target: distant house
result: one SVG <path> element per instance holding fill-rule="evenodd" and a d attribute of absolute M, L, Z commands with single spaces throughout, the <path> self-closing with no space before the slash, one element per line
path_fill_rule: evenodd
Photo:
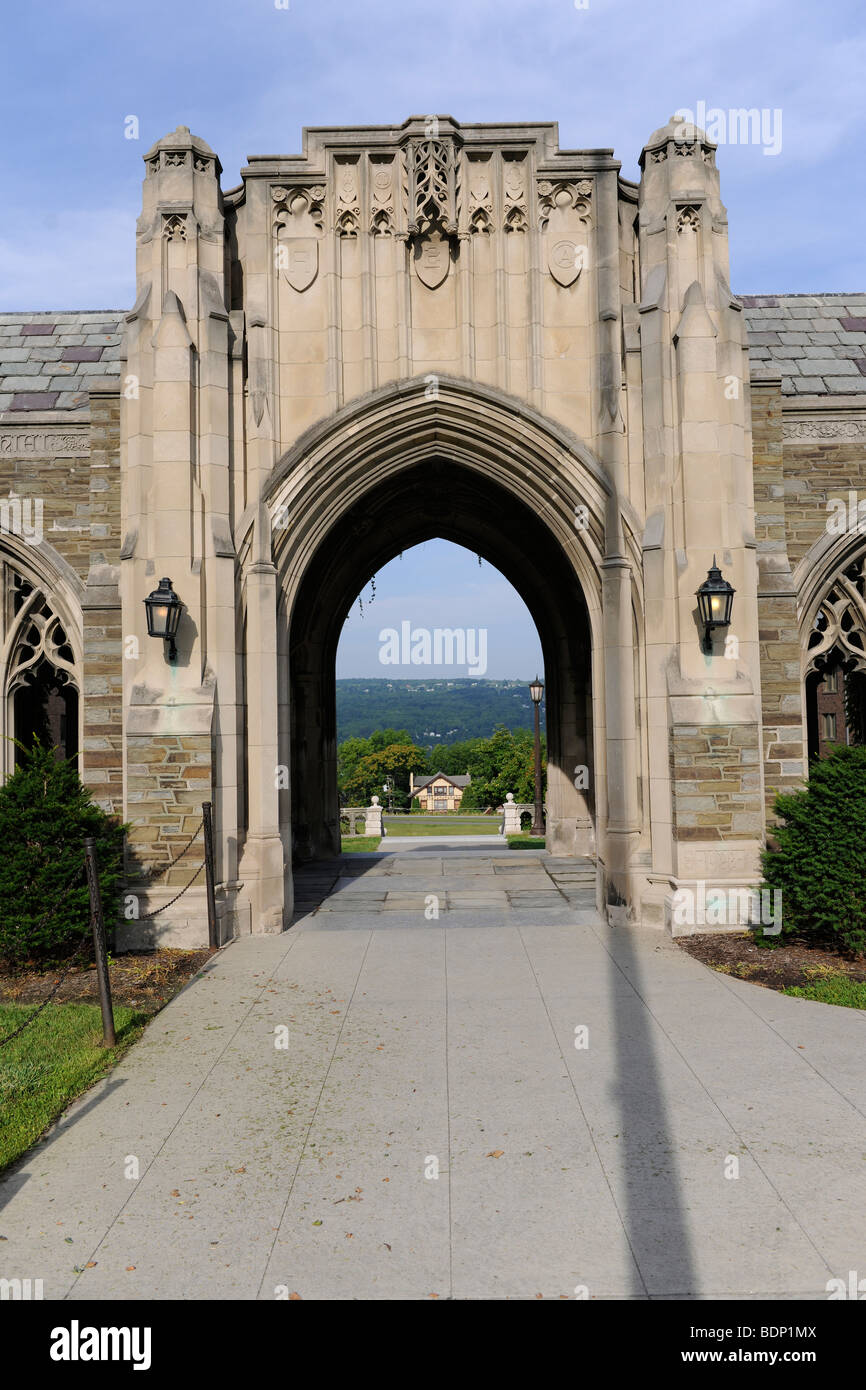
<path fill-rule="evenodd" d="M 439 772 L 431 777 L 419 778 L 416 782 L 414 773 L 410 773 L 410 798 L 417 797 L 421 811 L 452 812 L 459 808 L 465 787 L 472 781 L 470 775 L 452 775 Z"/>

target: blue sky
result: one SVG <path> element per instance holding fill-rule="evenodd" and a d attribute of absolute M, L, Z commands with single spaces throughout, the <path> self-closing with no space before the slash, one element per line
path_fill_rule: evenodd
<path fill-rule="evenodd" d="M 679 109 L 756 107 L 781 112 L 781 151 L 767 156 L 759 145 L 724 145 L 717 155 L 730 224 L 732 287 L 740 293 L 863 290 L 866 13 L 862 0 L 694 0 L 690 5 L 651 0 L 572 0 L 366 0 L 276 0 L 150 0 L 137 6 L 109 0 L 7 5 L 3 17 L 4 68 L 0 94 L 0 310 L 127 307 L 134 301 L 134 236 L 145 150 L 160 136 L 184 123 L 217 150 L 230 188 L 249 154 L 300 152 L 302 126 L 399 122 L 411 114 L 448 113 L 460 120 L 557 120 L 562 147 L 613 147 L 627 177 L 636 178 L 639 150 L 651 132 Z M 475 593 L 464 625 L 477 626 L 490 611 L 490 674 L 526 676 L 537 653 L 512 608 L 512 655 L 501 667 L 493 634 L 512 592 L 487 565 L 483 601 Z M 436 599 L 428 577 L 397 561 L 380 578 L 380 612 L 392 582 L 409 585 L 418 612 Z M 449 565 L 443 625 L 455 626 L 453 612 L 478 566 L 472 556 Z M 125 139 L 126 117 L 138 117 L 140 139 Z M 359 668 L 342 674 L 375 674 L 358 647 Z"/>
<path fill-rule="evenodd" d="M 379 656 L 392 654 L 381 634 L 394 630 L 402 641 L 403 624 L 409 622 L 410 656 L 412 634 L 424 630 L 461 628 L 477 634 L 467 639 L 469 652 L 484 656 L 484 670 L 476 673 L 486 679 L 529 679 L 543 670 L 540 644 L 532 619 L 521 598 L 499 571 L 464 548 L 439 538 L 411 548 L 382 568 L 376 577 L 374 599 L 369 583 L 361 593 L 362 605 L 354 603 L 343 629 L 337 657 L 337 678 L 353 676 L 410 679 L 468 677 L 468 666 L 428 665 L 383 663 Z M 423 656 L 422 644 L 415 649 Z"/>
<path fill-rule="evenodd" d="M 140 208 L 141 156 L 153 141 L 183 122 L 221 156 L 226 187 L 236 184 L 247 154 L 299 152 L 302 125 L 399 122 L 410 114 L 448 113 L 460 120 L 558 120 L 562 147 L 612 147 L 633 179 L 642 142 L 677 109 L 757 107 L 782 110 L 782 150 L 766 157 L 759 146 L 728 145 L 719 152 L 723 196 L 731 218 L 732 286 L 740 293 L 863 289 L 864 138 L 866 123 L 866 9 L 861 0 L 694 0 L 688 5 L 662 0 L 590 0 L 583 10 L 572 0 L 438 0 L 435 5 L 399 0 L 289 0 L 285 10 L 270 0 L 152 0 L 136 5 L 105 0 L 5 6 L 0 156 L 0 309 L 119 308 L 133 303 L 134 221 Z M 124 138 L 126 116 L 139 117 L 140 140 Z"/>

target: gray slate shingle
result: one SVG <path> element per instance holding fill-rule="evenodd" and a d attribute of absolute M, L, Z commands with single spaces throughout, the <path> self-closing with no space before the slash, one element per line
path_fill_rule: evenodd
<path fill-rule="evenodd" d="M 750 344 L 750 362 L 754 368 L 777 368 L 782 377 L 782 393 L 788 395 L 848 395 L 866 392 L 866 371 L 858 365 L 861 360 L 866 361 L 866 293 L 840 293 L 816 295 L 741 296 Z M 786 311 L 790 321 L 780 330 L 782 310 Z"/>
<path fill-rule="evenodd" d="M 119 376 L 121 340 L 125 311 L 96 311 L 0 314 L 0 411 L 16 413 L 6 418 L 23 418 L 23 412 L 58 409 L 87 411 L 89 383 L 96 377 Z"/>

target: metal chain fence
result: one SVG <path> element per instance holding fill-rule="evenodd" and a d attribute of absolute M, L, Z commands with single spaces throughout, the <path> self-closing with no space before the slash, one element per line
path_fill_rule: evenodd
<path fill-rule="evenodd" d="M 97 963 L 104 1028 L 104 1041 L 114 1044 L 113 1017 L 108 979 L 104 928 L 95 861 L 95 848 L 92 840 L 85 840 L 85 861 L 66 882 L 64 893 L 68 892 L 86 870 L 91 899 L 92 942 L 85 934 L 77 949 L 64 965 L 54 985 L 33 1013 L 11 1032 L 0 1038 L 0 1048 L 18 1036 L 38 1018 L 57 993 L 66 977 L 87 948 L 94 946 Z M 204 827 L 205 833 L 205 856 L 194 874 L 176 895 L 158 908 L 135 920 L 140 921 L 151 920 L 179 901 L 199 877 L 203 869 L 207 871 L 209 941 L 212 946 L 216 944 L 216 930 L 214 896 L 214 863 L 211 815 L 211 803 L 204 803 L 202 820 L 178 856 L 155 875 L 158 881 L 183 859 Z M 49 910 L 37 921 L 40 926 L 51 915 Z"/>

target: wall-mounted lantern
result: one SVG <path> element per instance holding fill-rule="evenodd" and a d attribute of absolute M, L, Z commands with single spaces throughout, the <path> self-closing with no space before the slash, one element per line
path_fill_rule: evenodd
<path fill-rule="evenodd" d="M 733 599 L 735 590 L 722 576 L 714 555 L 713 562 L 706 579 L 696 592 L 701 622 L 704 629 L 703 651 L 710 654 L 712 649 L 711 636 L 713 629 L 730 625 Z"/>
<path fill-rule="evenodd" d="M 175 639 L 183 606 L 182 602 L 172 588 L 171 581 L 168 577 L 160 579 L 158 588 L 143 600 L 146 607 L 148 634 L 153 637 L 160 638 L 169 643 L 168 660 L 175 661 L 177 654 Z"/>

